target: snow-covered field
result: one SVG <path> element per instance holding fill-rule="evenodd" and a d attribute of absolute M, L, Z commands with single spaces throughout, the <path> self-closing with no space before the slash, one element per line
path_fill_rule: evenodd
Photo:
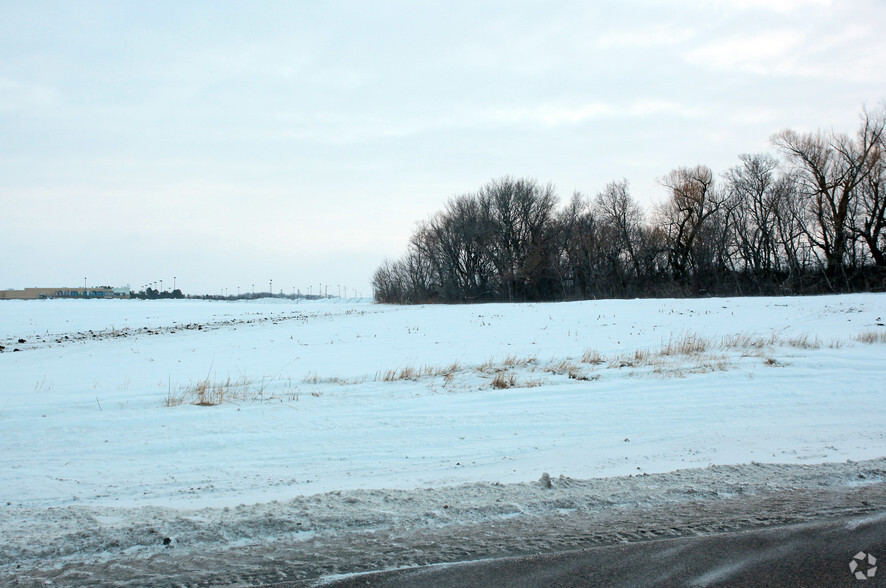
<path fill-rule="evenodd" d="M 886 455 L 886 326 L 886 294 L 819 297 L 604 301 L 550 304 L 393 307 L 358 301 L 301 302 L 103 301 L 7 301 L 0 308 L 0 474 L 1 572 L 24 562 L 31 567 L 120 554 L 156 553 L 151 533 L 114 534 L 114 530 L 157 521 L 153 533 L 174 534 L 174 514 L 201 512 L 200 520 L 245 507 L 272 512 L 275 504 L 295 500 L 348 509 L 340 491 L 458 491 L 469 497 L 490 485 L 532 484 L 546 471 L 556 480 L 602 478 L 751 463 L 814 464 L 878 459 Z M 233 532 L 198 540 L 238 544 L 275 539 L 272 526 L 260 532 Z M 104 544 L 76 538 L 82 527 L 114 539 Z M 379 505 L 375 517 L 394 516 Z M 298 536 L 298 527 L 286 526 L 288 537 Z M 315 523 L 305 537 L 325 530 Z M 478 510 L 490 498 L 474 497 Z"/>

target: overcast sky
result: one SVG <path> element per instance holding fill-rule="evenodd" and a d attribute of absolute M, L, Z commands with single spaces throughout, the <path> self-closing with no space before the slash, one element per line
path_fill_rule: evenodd
<path fill-rule="evenodd" d="M 719 174 L 737 163 L 738 154 L 770 150 L 769 137 L 781 128 L 855 130 L 862 107 L 875 108 L 886 96 L 886 3 L 882 0 L 567 1 L 311 2 L 51 2 L 0 0 L 0 288 L 94 284 L 141 286 L 161 279 L 190 293 L 265 290 L 273 279 L 274 291 L 344 285 L 368 295 L 371 275 L 383 258 L 401 256 L 416 222 L 441 209 L 446 200 L 506 174 L 553 182 L 563 203 L 577 190 L 592 196 L 611 180 L 628 178 L 634 195 L 648 207 L 666 196 L 656 180 L 675 167 L 706 164 Z"/>

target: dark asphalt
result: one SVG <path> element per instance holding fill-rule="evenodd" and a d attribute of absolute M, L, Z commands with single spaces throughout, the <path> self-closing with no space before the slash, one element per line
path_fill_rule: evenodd
<path fill-rule="evenodd" d="M 819 522 L 731 533 L 615 545 L 569 552 L 458 563 L 363 574 L 313 584 L 331 588 L 384 587 L 410 588 L 487 587 L 684 586 L 762 586 L 855 587 L 886 586 L 886 568 L 875 570 L 874 577 L 859 581 L 850 569 L 850 563 L 858 552 L 870 554 L 886 563 L 886 511 L 876 516 L 830 519 Z M 856 571 L 867 572 L 871 567 L 866 559 L 857 565 Z"/>

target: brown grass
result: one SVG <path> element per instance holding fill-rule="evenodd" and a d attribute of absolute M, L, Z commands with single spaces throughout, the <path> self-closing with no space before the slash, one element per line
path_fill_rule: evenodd
<path fill-rule="evenodd" d="M 599 353 L 596 349 L 586 349 L 581 358 L 581 362 L 588 364 L 597 365 L 605 362 L 606 361 Z"/>
<path fill-rule="evenodd" d="M 787 340 L 786 344 L 791 347 L 803 349 L 819 349 L 823 346 L 821 340 L 816 336 L 811 338 L 809 334 L 801 334 L 793 337 Z"/>
<path fill-rule="evenodd" d="M 391 382 L 396 381 L 416 381 L 423 378 L 430 377 L 444 377 L 448 381 L 452 379 L 456 373 L 463 370 L 458 362 L 454 361 L 452 363 L 442 366 L 426 366 L 416 367 L 411 365 L 396 369 L 386 370 L 382 372 L 376 372 L 375 381 Z M 355 381 L 351 383 L 359 383 Z"/>
<path fill-rule="evenodd" d="M 514 367 L 518 365 L 519 361 L 515 355 L 509 354 L 501 363 L 506 367 Z"/>
<path fill-rule="evenodd" d="M 747 351 L 753 350 L 757 350 L 774 345 L 778 342 L 777 336 L 773 334 L 766 338 L 743 333 L 727 335 L 722 338 L 720 343 L 719 348 L 723 350 L 731 350 L 735 349 Z"/>
<path fill-rule="evenodd" d="M 558 375 L 562 375 L 567 374 L 570 370 L 578 368 L 573 363 L 568 360 L 562 360 L 558 362 L 553 362 L 546 365 L 543 369 L 546 372 Z"/>
<path fill-rule="evenodd" d="M 886 343 L 886 330 L 881 330 L 877 331 L 873 330 L 869 330 L 858 334 L 854 339 L 859 342 L 867 344 Z"/>
<path fill-rule="evenodd" d="M 536 356 L 532 356 L 521 358 L 513 355 L 509 355 L 499 362 L 491 358 L 476 367 L 474 371 L 478 373 L 487 374 L 496 374 L 509 369 L 518 368 L 524 368 L 534 364 L 538 361 Z"/>
<path fill-rule="evenodd" d="M 174 391 L 170 388 L 163 406 L 170 407 L 178 406 L 186 403 L 199 406 L 214 406 L 229 402 L 236 402 L 252 395 L 258 397 L 263 394 L 263 388 L 255 389 L 252 381 L 244 377 L 237 380 L 226 379 L 218 381 L 212 381 L 208 377 L 193 385 Z"/>
<path fill-rule="evenodd" d="M 449 377 L 461 370 L 461 367 L 457 361 L 453 361 L 451 364 L 438 368 L 436 368 L 433 374 L 435 376 L 442 376 Z"/>
<path fill-rule="evenodd" d="M 607 367 L 614 369 L 619 369 L 627 367 L 637 367 L 650 364 L 653 355 L 648 350 L 642 349 L 637 349 L 632 352 L 624 353 L 615 356 L 610 359 Z M 660 352 L 654 356 L 661 356 Z"/>
<path fill-rule="evenodd" d="M 706 352 L 710 345 L 709 341 L 695 334 L 687 333 L 675 339 L 672 336 L 667 343 L 663 345 L 659 353 L 663 355 L 675 356 L 680 355 L 689 355 Z"/>
<path fill-rule="evenodd" d="M 695 364 L 691 369 L 692 373 L 708 373 L 716 371 L 726 371 L 729 366 L 728 360 L 725 356 L 713 354 L 703 354 L 697 358 Z"/>
<path fill-rule="evenodd" d="M 532 388 L 541 386 L 546 382 L 541 379 L 531 379 L 529 380 L 524 380 L 523 382 L 519 383 L 519 387 L 526 388 Z"/>
<path fill-rule="evenodd" d="M 410 365 L 397 369 L 387 370 L 376 374 L 376 381 L 390 382 L 397 381 L 412 380 L 410 381 L 418 380 L 426 370 L 428 368 L 417 368 L 411 365 Z"/>
<path fill-rule="evenodd" d="M 523 388 L 531 388 L 538 387 L 544 384 L 544 380 L 539 379 L 519 380 L 517 378 L 513 373 L 507 372 L 497 372 L 491 382 L 491 386 L 496 389 Z"/>
<path fill-rule="evenodd" d="M 591 381 L 599 379 L 599 374 L 589 376 L 584 372 L 577 368 L 573 368 L 568 371 L 568 378 L 572 380 L 581 381 Z"/>
<path fill-rule="evenodd" d="M 500 372 L 496 374 L 491 383 L 492 387 L 498 389 L 507 389 L 517 386 L 517 381 L 514 375 L 510 373 Z"/>
<path fill-rule="evenodd" d="M 477 367 L 477 371 L 484 373 L 492 373 L 496 372 L 496 365 L 491 357 L 490 359 L 485 362 L 481 364 Z"/>
<path fill-rule="evenodd" d="M 335 376 L 325 377 L 321 377 L 316 374 L 310 374 L 303 379 L 301 383 L 317 385 L 324 384 L 331 384 L 346 385 L 359 382 L 361 380 L 348 380 L 348 379 Z"/>

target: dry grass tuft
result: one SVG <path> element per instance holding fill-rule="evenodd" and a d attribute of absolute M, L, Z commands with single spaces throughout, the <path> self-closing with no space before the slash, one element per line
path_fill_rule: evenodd
<path fill-rule="evenodd" d="M 567 374 L 570 370 L 578 368 L 573 363 L 568 360 L 562 360 L 558 362 L 553 362 L 548 364 L 542 369 L 546 372 L 558 375 L 562 375 Z"/>
<path fill-rule="evenodd" d="M 705 354 L 698 357 L 692 369 L 692 373 L 708 373 L 716 371 L 726 371 L 729 366 L 729 362 L 725 356 L 712 354 Z"/>
<path fill-rule="evenodd" d="M 818 336 L 812 337 L 808 334 L 803 334 L 792 337 L 786 341 L 787 345 L 791 347 L 803 349 L 820 349 L 822 346 L 822 342 Z"/>
<path fill-rule="evenodd" d="M 446 366 L 440 368 L 436 368 L 432 375 L 437 376 L 451 377 L 462 369 L 457 361 L 453 361 L 452 363 Z"/>
<path fill-rule="evenodd" d="M 422 369 L 417 369 L 412 365 L 402 367 L 396 377 L 397 380 L 416 380 L 420 378 L 422 374 Z"/>
<path fill-rule="evenodd" d="M 331 384 L 346 385 L 353 382 L 337 376 L 321 377 L 314 373 L 307 376 L 301 381 L 305 384 L 312 384 L 316 385 L 323 384 Z"/>
<path fill-rule="evenodd" d="M 886 343 L 886 330 L 875 331 L 870 329 L 869 331 L 865 331 L 856 335 L 854 339 L 859 342 L 867 344 Z"/>
<path fill-rule="evenodd" d="M 388 382 L 395 381 L 397 372 L 397 370 L 386 370 L 382 372 L 377 372 L 376 375 L 375 380 L 378 381 Z"/>
<path fill-rule="evenodd" d="M 237 380 L 226 379 L 219 381 L 212 381 L 208 377 L 194 385 L 174 391 L 170 388 L 163 406 L 170 407 L 179 406 L 187 403 L 199 406 L 214 406 L 229 402 L 239 401 L 252 395 L 258 397 L 263 393 L 262 389 L 253 389 L 253 382 L 244 377 Z"/>
<path fill-rule="evenodd" d="M 169 390 L 166 397 L 164 404 L 165 407 L 174 407 L 182 405 L 186 402 L 186 396 L 182 391 L 174 392 L 171 390 Z"/>
<path fill-rule="evenodd" d="M 481 364 L 477 367 L 477 371 L 483 373 L 492 373 L 496 372 L 496 365 L 491 357 L 490 359 Z"/>
<path fill-rule="evenodd" d="M 581 358 L 581 362 L 583 363 L 595 365 L 605 363 L 606 360 L 602 357 L 596 349 L 586 349 Z"/>
<path fill-rule="evenodd" d="M 545 382 L 543 379 L 533 379 L 522 381 L 518 380 L 514 374 L 509 372 L 497 372 L 491 383 L 491 386 L 496 389 L 523 388 L 532 388 L 542 386 Z"/>
<path fill-rule="evenodd" d="M 517 381 L 514 375 L 510 373 L 500 372 L 496 374 L 491 383 L 492 387 L 498 389 L 507 389 L 517 386 Z"/>
<path fill-rule="evenodd" d="M 777 344 L 778 338 L 774 333 L 767 338 L 765 338 L 744 333 L 724 336 L 721 340 L 719 347 L 722 350 L 732 350 L 734 349 L 747 351 L 760 349 Z"/>
<path fill-rule="evenodd" d="M 529 379 L 531 380 L 526 380 L 519 384 L 519 387 L 526 388 L 532 388 L 541 386 L 546 382 L 541 379 Z"/>
<path fill-rule="evenodd" d="M 410 380 L 414 381 L 419 379 L 421 376 L 426 374 L 429 370 L 428 366 L 421 368 L 415 368 L 412 364 L 398 369 L 392 369 L 377 373 L 375 379 L 377 381 L 390 382 L 397 381 Z"/>
<path fill-rule="evenodd" d="M 589 381 L 598 379 L 599 376 L 589 377 L 580 366 L 568 360 L 563 360 L 547 364 L 543 369 L 544 371 L 555 375 L 566 375 L 569 379 L 579 381 Z"/>
<path fill-rule="evenodd" d="M 619 369 L 629 367 L 636 367 L 636 363 L 627 356 L 619 356 L 610 360 L 606 367 L 609 369 Z"/>
<path fill-rule="evenodd" d="M 500 373 L 509 369 L 531 366 L 537 362 L 537 356 L 531 356 L 522 358 L 512 355 L 508 355 L 500 363 L 491 358 L 475 368 L 475 372 L 483 374 L 495 374 Z"/>
<path fill-rule="evenodd" d="M 456 374 L 463 369 L 458 362 L 454 361 L 446 366 L 432 366 L 426 365 L 418 368 L 411 365 L 398 369 L 393 369 L 377 372 L 375 376 L 375 381 L 389 382 L 409 380 L 407 381 L 415 381 L 430 377 L 444 377 L 447 382 L 452 380 Z"/>
<path fill-rule="evenodd" d="M 503 360 L 502 364 L 505 368 L 526 367 L 537 362 L 537 356 L 532 356 L 523 358 L 519 358 L 513 355 L 509 355 Z"/>
<path fill-rule="evenodd" d="M 676 339 L 671 337 L 667 344 L 663 345 L 659 353 L 662 355 L 674 356 L 681 355 L 691 355 L 705 352 L 711 346 L 709 341 L 695 334 L 687 333 Z"/>
<path fill-rule="evenodd" d="M 638 349 L 631 353 L 624 353 L 614 357 L 610 360 L 607 367 L 617 369 L 628 367 L 638 367 L 650 364 L 653 357 L 648 350 L 642 349 Z M 661 355 L 656 353 L 656 356 Z"/>
<path fill-rule="evenodd" d="M 502 361 L 502 365 L 506 367 L 515 367 L 519 362 L 518 358 L 514 355 L 510 354 Z"/>
<path fill-rule="evenodd" d="M 574 368 L 570 369 L 567 374 L 569 379 L 579 381 L 593 381 L 599 379 L 599 374 L 589 376 L 584 372 L 575 366 Z"/>

